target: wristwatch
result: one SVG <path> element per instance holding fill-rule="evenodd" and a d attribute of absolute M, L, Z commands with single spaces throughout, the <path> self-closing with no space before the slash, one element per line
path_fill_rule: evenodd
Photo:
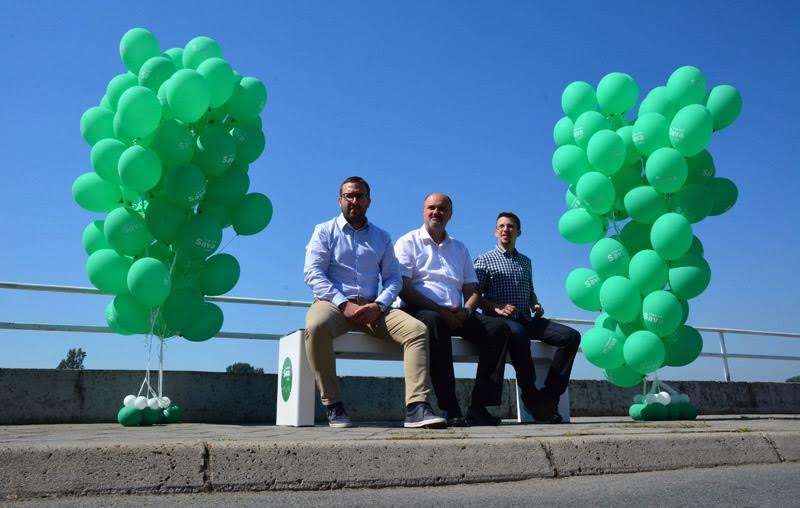
<path fill-rule="evenodd" d="M 388 309 L 386 305 L 382 303 L 376 302 L 379 310 L 381 313 L 385 313 Z"/>

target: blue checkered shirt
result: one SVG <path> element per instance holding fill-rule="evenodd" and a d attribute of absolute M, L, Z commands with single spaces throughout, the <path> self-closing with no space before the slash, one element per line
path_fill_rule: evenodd
<path fill-rule="evenodd" d="M 509 252 L 498 245 L 493 250 L 478 256 L 474 263 L 480 289 L 485 298 L 499 305 L 512 304 L 517 308 L 517 315 L 511 316 L 516 318 L 531 316 L 530 308 L 539 302 L 533 288 L 531 259 L 515 250 Z"/>

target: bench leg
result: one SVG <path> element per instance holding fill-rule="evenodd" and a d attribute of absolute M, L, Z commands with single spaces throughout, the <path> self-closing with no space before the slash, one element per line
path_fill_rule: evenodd
<path fill-rule="evenodd" d="M 315 379 L 307 360 L 304 342 L 304 330 L 298 330 L 280 339 L 279 348 L 279 358 L 277 384 L 276 425 L 283 426 L 314 426 L 315 395 Z"/>
<path fill-rule="evenodd" d="M 520 423 L 531 423 L 534 421 L 532 417 L 525 408 L 521 398 L 521 391 L 518 384 L 515 381 L 518 421 Z M 570 420 L 570 411 L 569 388 L 560 397 L 558 408 L 558 412 L 562 417 L 564 422 L 568 423 Z M 549 369 L 549 362 L 541 364 L 535 361 L 536 378 L 537 380 L 536 384 L 537 388 L 542 388 Z"/>

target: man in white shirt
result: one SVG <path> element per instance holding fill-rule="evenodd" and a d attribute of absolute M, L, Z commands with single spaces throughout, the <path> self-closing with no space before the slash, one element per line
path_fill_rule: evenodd
<path fill-rule="evenodd" d="M 404 310 L 427 325 L 430 348 L 430 370 L 432 383 L 439 407 L 443 410 L 449 426 L 480 425 L 497 425 L 500 419 L 490 414 L 485 407 L 500 404 L 510 329 L 503 321 L 474 312 L 479 303 L 478 281 L 468 249 L 463 243 L 449 236 L 445 228 L 452 215 L 452 200 L 442 193 L 433 193 L 426 197 L 423 206 L 424 226 L 403 236 L 395 243 L 395 254 L 400 264 L 403 286 L 400 296 Z M 454 334 L 479 345 L 480 353 L 475 385 L 466 419 L 456 397 L 451 338 Z"/>
<path fill-rule="evenodd" d="M 333 340 L 349 330 L 358 330 L 382 339 L 399 343 L 403 346 L 406 396 L 406 414 L 404 426 L 414 428 L 440 428 L 446 426 L 446 420 L 434 414 L 429 404 L 430 388 L 428 369 L 427 331 L 424 325 L 400 310 L 387 308 L 397 296 L 403 284 L 388 232 L 367 221 L 366 212 L 371 202 L 369 185 L 361 177 L 349 177 L 340 186 L 338 201 L 342 212 L 338 217 L 317 225 L 306 249 L 304 280 L 316 296 L 306 316 L 305 345 L 310 366 L 314 373 L 322 402 L 326 407 L 330 427 L 348 427 L 352 425 L 339 395 L 333 346 Z M 383 288 L 379 292 L 379 279 Z"/>

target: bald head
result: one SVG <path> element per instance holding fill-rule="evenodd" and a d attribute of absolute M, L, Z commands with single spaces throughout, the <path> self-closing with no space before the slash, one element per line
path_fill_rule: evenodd
<path fill-rule="evenodd" d="M 439 242 L 443 240 L 446 226 L 452 216 L 452 200 L 445 194 L 434 192 L 427 196 L 423 204 L 423 210 L 424 224 L 426 229 L 433 239 Z"/>

